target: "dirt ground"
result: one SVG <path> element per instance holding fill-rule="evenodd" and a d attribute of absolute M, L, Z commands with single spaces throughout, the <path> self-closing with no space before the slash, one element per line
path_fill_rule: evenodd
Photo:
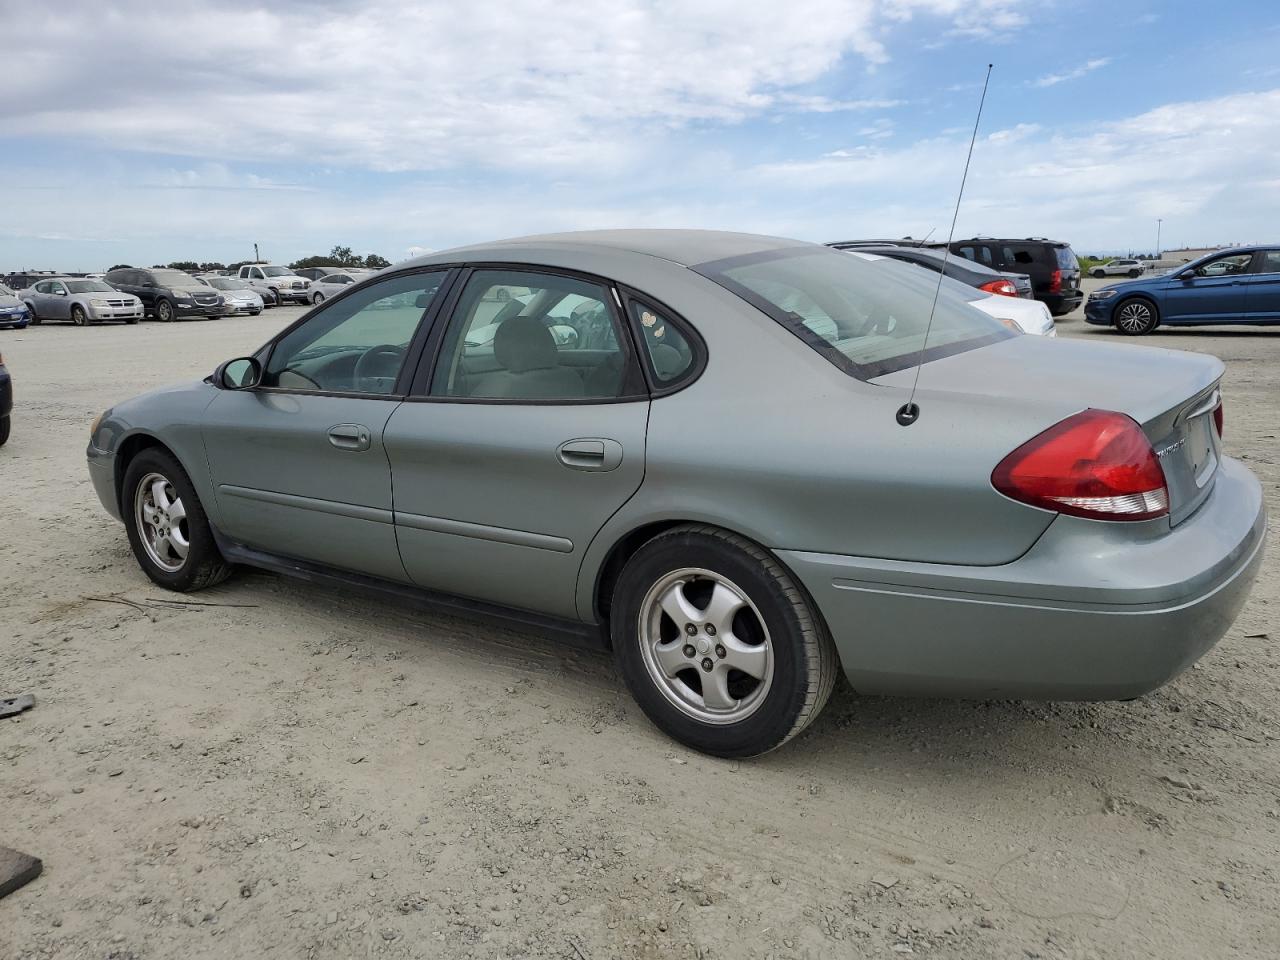
<path fill-rule="evenodd" d="M 978 958 L 1276 958 L 1280 951 L 1280 547 L 1274 542 L 1248 607 L 1217 649 L 1170 686 L 1133 703 L 950 702 L 860 698 L 845 687 L 803 737 L 757 762 L 723 762 L 691 753 L 661 736 L 634 706 L 606 655 L 253 572 L 175 603 L 141 575 L 120 527 L 97 504 L 83 465 L 88 421 L 109 404 L 161 384 L 207 375 L 217 361 L 248 352 L 298 313 L 284 308 L 254 319 L 105 328 L 44 327 L 0 334 L 18 396 L 12 440 L 0 453 L 0 694 L 35 693 L 36 709 L 0 724 L 0 842 L 44 858 L 44 876 L 0 902 L 0 958 L 390 957 L 737 958 L 897 957 Z M 1263 479 L 1273 518 L 1280 514 L 1280 330 L 1163 331 L 1143 343 L 1216 354 L 1226 360 L 1226 445 Z M 1061 335 L 1121 340 L 1067 319 Z"/>

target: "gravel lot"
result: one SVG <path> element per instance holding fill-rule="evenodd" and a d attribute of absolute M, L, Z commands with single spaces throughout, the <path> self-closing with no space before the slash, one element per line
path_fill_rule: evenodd
<path fill-rule="evenodd" d="M 0 451 L 1 695 L 34 692 L 37 708 L 0 724 L 0 842 L 44 858 L 45 875 L 0 903 L 0 958 L 399 957 L 688 957 L 1191 958 L 1280 956 L 1280 550 L 1274 543 L 1248 608 L 1220 646 L 1171 686 L 1133 703 L 950 702 L 860 698 L 843 688 L 806 736 L 758 762 L 726 763 L 685 751 L 660 735 L 633 705 L 607 656 L 253 572 L 175 604 L 140 574 L 121 529 L 98 506 L 82 461 L 88 421 L 110 403 L 165 383 L 206 375 L 219 360 L 246 353 L 299 313 L 284 307 L 254 319 L 0 332 L 18 396 L 12 441 Z M 1280 512 L 1280 330 L 1161 331 L 1144 344 L 1213 353 L 1226 360 L 1226 447 L 1263 478 L 1273 518 Z M 1061 335 L 1120 340 L 1075 319 L 1061 322 Z"/>

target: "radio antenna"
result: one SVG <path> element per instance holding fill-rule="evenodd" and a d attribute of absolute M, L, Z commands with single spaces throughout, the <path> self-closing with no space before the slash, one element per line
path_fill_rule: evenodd
<path fill-rule="evenodd" d="M 943 254 L 943 263 L 939 274 L 924 336 L 920 350 L 909 398 L 896 412 L 896 421 L 903 426 L 909 426 L 918 420 L 920 415 L 920 408 L 914 401 L 929 336 L 954 236 L 955 229 L 986 96 L 993 64 L 988 64 L 977 113 L 947 241 Z"/>

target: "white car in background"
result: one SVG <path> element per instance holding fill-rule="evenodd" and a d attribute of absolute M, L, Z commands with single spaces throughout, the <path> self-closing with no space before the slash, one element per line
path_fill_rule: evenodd
<path fill-rule="evenodd" d="M 924 270 L 931 284 L 941 280 L 941 290 L 967 301 L 974 307 L 1001 321 L 1005 326 L 1023 333 L 1056 338 L 1057 332 L 1053 318 L 1047 306 L 1040 300 L 992 294 L 911 263 L 849 249 L 848 254 L 880 263 L 884 269 L 906 271 L 913 275 Z"/>
<path fill-rule="evenodd" d="M 1142 275 L 1148 268 L 1148 264 L 1141 260 L 1125 258 L 1116 258 L 1106 263 L 1097 265 L 1091 268 L 1089 272 L 1092 277 L 1099 278 L 1110 276 L 1126 276 L 1132 278 L 1136 278 Z"/>
<path fill-rule="evenodd" d="M 265 296 L 268 291 L 282 304 L 288 302 L 303 304 L 310 302 L 310 281 L 293 273 L 290 268 L 263 263 L 241 265 L 237 277 Z"/>
<path fill-rule="evenodd" d="M 264 310 L 264 298 L 246 282 L 234 277 L 207 274 L 195 278 L 220 292 L 231 314 L 257 316 Z"/>
<path fill-rule="evenodd" d="M 373 271 L 344 270 L 326 274 L 312 281 L 310 291 L 310 303 L 318 304 L 331 297 L 340 293 L 349 286 L 362 280 L 371 275 Z"/>

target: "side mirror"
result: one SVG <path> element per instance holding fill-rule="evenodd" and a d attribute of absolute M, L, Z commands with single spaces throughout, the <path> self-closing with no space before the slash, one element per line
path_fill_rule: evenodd
<path fill-rule="evenodd" d="M 252 389 L 260 384 L 263 372 L 261 363 L 253 356 L 225 361 L 215 371 L 212 379 L 215 386 L 228 390 L 241 390 Z"/>
<path fill-rule="evenodd" d="M 156 285 L 154 281 L 146 280 L 141 283 L 141 287 L 150 288 L 154 288 Z"/>
<path fill-rule="evenodd" d="M 56 291 L 55 290 L 55 294 L 59 296 L 67 296 L 68 292 L 64 289 L 60 289 Z"/>
<path fill-rule="evenodd" d="M 1195 279 L 1197 275 L 1194 269 L 1184 269 L 1175 275 L 1176 279 L 1185 280 L 1183 281 Z"/>

